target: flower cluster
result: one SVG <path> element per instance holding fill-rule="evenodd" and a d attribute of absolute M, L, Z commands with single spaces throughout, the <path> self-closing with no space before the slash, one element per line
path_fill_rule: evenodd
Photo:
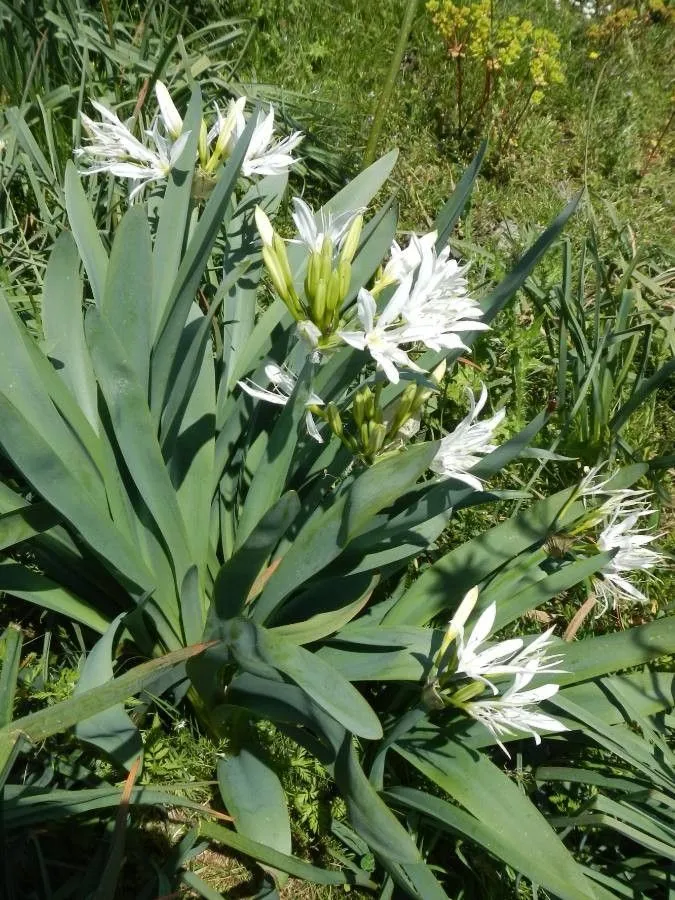
<path fill-rule="evenodd" d="M 467 594 L 450 623 L 438 655 L 435 675 L 427 684 L 425 695 L 430 706 L 441 707 L 451 706 L 462 710 L 487 728 L 505 753 L 509 754 L 501 738 L 517 736 L 519 732 L 530 733 L 538 744 L 541 740 L 540 732 L 558 732 L 566 730 L 566 726 L 539 708 L 540 703 L 554 696 L 558 690 L 558 684 L 548 683 L 525 690 L 535 677 L 544 674 L 560 674 L 563 670 L 556 668 L 562 657 L 547 655 L 552 642 L 552 628 L 526 644 L 521 637 L 490 644 L 486 643 L 496 623 L 496 603 L 490 603 L 478 618 L 469 636 L 465 639 L 465 624 L 478 599 L 478 591 L 476 587 Z"/>
<path fill-rule="evenodd" d="M 613 556 L 603 569 L 601 575 L 593 579 L 593 591 L 605 610 L 610 606 L 615 609 L 620 603 L 645 602 L 649 598 L 626 577 L 630 573 L 651 574 L 654 569 L 667 563 L 666 557 L 658 551 L 649 547 L 660 535 L 652 533 L 640 523 L 655 516 L 656 510 L 650 505 L 651 493 L 646 490 L 611 487 L 612 477 L 603 475 L 599 466 L 588 470 L 579 484 L 573 496 L 581 498 L 587 506 L 589 501 L 601 499 L 599 505 L 589 509 L 577 526 L 570 531 L 570 547 L 575 547 L 577 538 L 592 535 L 592 544 L 599 552 L 612 552 Z M 586 548 L 582 543 L 575 548 L 581 553 Z"/>
<path fill-rule="evenodd" d="M 364 385 L 355 392 L 349 409 L 341 411 L 331 402 L 318 412 L 341 442 L 365 464 L 371 464 L 377 456 L 398 449 L 419 427 L 421 409 L 444 377 L 445 363 L 428 376 L 409 353 L 421 345 L 433 351 L 466 349 L 461 333 L 486 330 L 480 306 L 469 296 L 466 269 L 450 256 L 449 247 L 437 250 L 437 232 L 413 236 L 405 249 L 393 242 L 389 259 L 370 288 L 360 287 L 356 304 L 348 308 L 352 261 L 357 253 L 363 225 L 363 210 L 353 210 L 335 214 L 325 211 L 316 215 L 302 199 L 295 197 L 292 216 L 298 236 L 287 241 L 278 234 L 263 209 L 256 208 L 255 217 L 262 244 L 262 255 L 273 286 L 296 322 L 299 336 L 318 359 L 345 344 L 368 354 L 389 383 L 399 384 L 402 369 L 419 375 L 386 410 L 379 405 L 383 384 L 378 374 L 374 388 Z M 481 481 L 469 472 L 484 454 L 496 449 L 490 438 L 505 416 L 504 409 L 482 422 L 476 421 L 488 398 L 484 386 L 477 402 L 469 390 L 469 413 L 443 440 L 431 467 L 436 474 L 461 480 L 476 490 L 481 488 Z M 293 274 L 286 244 L 301 245 L 307 252 L 304 282 Z M 267 392 L 255 385 L 241 385 L 264 400 Z M 321 405 L 313 401 L 314 415 Z M 272 402 L 280 402 L 277 389 Z"/>
<path fill-rule="evenodd" d="M 151 127 L 144 132 L 145 143 L 134 136 L 128 125 L 122 122 L 116 114 L 97 101 L 91 101 L 101 118 L 98 123 L 82 112 L 82 120 L 90 142 L 74 151 L 82 175 L 90 175 L 105 172 L 121 178 L 127 178 L 136 183 L 131 193 L 131 200 L 149 183 L 166 179 L 184 150 L 189 134 L 166 86 L 158 80 L 155 87 L 158 110 Z M 274 110 L 271 104 L 267 115 L 260 111 L 240 170 L 245 177 L 262 176 L 284 172 L 297 161 L 291 155 L 302 139 L 302 134 L 295 132 L 282 140 L 274 142 Z M 198 155 L 201 176 L 210 178 L 230 155 L 246 126 L 245 110 L 246 97 L 231 102 L 226 116 L 216 104 L 216 122 L 210 130 L 202 120 L 199 136 Z"/>

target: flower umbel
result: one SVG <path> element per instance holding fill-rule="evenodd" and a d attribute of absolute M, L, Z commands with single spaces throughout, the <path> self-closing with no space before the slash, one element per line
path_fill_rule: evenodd
<path fill-rule="evenodd" d="M 615 550 L 615 554 L 602 573 L 602 578 L 594 578 L 594 588 L 596 595 L 606 607 L 611 603 L 614 609 L 619 602 L 647 602 L 647 597 L 624 576 L 627 572 L 649 572 L 657 566 L 666 564 L 666 556 L 647 546 L 659 537 L 638 526 L 641 519 L 654 514 L 654 510 L 647 506 L 643 497 L 641 505 L 631 496 L 621 505 L 615 506 L 605 523 L 597 542 L 598 549 L 603 552 Z"/>
<path fill-rule="evenodd" d="M 489 730 L 502 750 L 511 757 L 500 737 L 516 736 L 519 731 L 531 734 L 537 744 L 541 743 L 540 731 L 559 732 L 566 731 L 567 727 L 553 717 L 536 709 L 540 703 L 553 697 L 559 691 L 559 685 L 550 683 L 530 690 L 523 690 L 531 681 L 537 673 L 537 662 L 533 659 L 527 668 L 517 675 L 511 687 L 497 699 L 479 700 L 465 703 L 463 707 L 468 714 L 481 723 Z"/>
<path fill-rule="evenodd" d="M 479 422 L 475 421 L 484 407 L 487 400 L 487 391 L 484 385 L 477 403 L 470 389 L 466 389 L 470 402 L 470 411 L 454 430 L 442 439 L 439 449 L 429 468 L 437 474 L 462 481 L 479 491 L 482 487 L 481 481 L 469 472 L 480 460 L 481 456 L 496 449 L 496 445 L 490 443 L 493 433 L 505 417 L 505 409 L 500 409 L 490 418 Z"/>
<path fill-rule="evenodd" d="M 98 123 L 82 112 L 82 121 L 90 139 L 90 143 L 73 151 L 80 162 L 79 174 L 91 175 L 103 172 L 138 182 L 131 193 L 130 199 L 134 198 L 146 184 L 166 178 L 178 159 L 190 134 L 183 133 L 173 142 L 159 132 L 157 122 L 144 134 L 153 146 L 147 146 L 137 139 L 115 113 L 97 101 L 91 101 L 101 118 Z"/>

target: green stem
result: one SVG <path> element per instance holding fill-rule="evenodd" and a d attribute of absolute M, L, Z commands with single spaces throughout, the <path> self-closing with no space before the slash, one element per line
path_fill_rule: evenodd
<path fill-rule="evenodd" d="M 373 112 L 373 119 L 363 160 L 364 169 L 374 161 L 376 150 L 388 105 L 392 95 L 403 56 L 405 51 L 417 8 L 418 0 L 407 0 L 407 4 L 399 32 L 398 40 L 382 90 L 376 101 Z"/>

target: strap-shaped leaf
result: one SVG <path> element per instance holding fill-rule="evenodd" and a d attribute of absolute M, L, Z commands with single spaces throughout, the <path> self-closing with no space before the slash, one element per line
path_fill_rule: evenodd
<path fill-rule="evenodd" d="M 181 336 L 210 255 L 226 214 L 253 131 L 257 117 L 254 113 L 250 119 L 230 158 L 225 166 L 200 218 L 177 273 L 152 352 L 151 373 L 151 406 L 154 416 L 159 420 L 166 401 L 170 379 L 178 363 L 177 354 Z"/>
<path fill-rule="evenodd" d="M 341 553 L 353 537 L 363 531 L 370 519 L 412 486 L 427 468 L 437 450 L 437 443 L 426 443 L 412 447 L 402 454 L 381 461 L 358 476 L 331 505 L 326 511 L 318 510 L 301 529 L 260 598 L 254 603 L 253 616 L 259 622 L 265 621 L 288 594 L 298 586 L 320 571 Z"/>
<path fill-rule="evenodd" d="M 118 226 L 110 255 L 101 309 L 120 342 L 124 345 L 128 361 L 143 392 L 147 397 L 149 381 L 149 361 L 151 341 L 151 324 L 152 309 L 149 301 L 153 291 L 153 266 L 150 228 L 145 204 L 138 204 L 127 211 Z"/>
<path fill-rule="evenodd" d="M 220 792 L 228 812 L 233 817 L 235 826 L 240 834 L 285 854 L 290 854 L 292 850 L 290 820 L 284 790 L 276 774 L 253 743 L 223 757 L 218 761 L 217 774 Z M 281 885 L 286 880 L 281 871 L 272 867 L 269 872 Z"/>
<path fill-rule="evenodd" d="M 296 492 L 286 492 L 262 518 L 242 547 L 220 568 L 214 584 L 212 602 L 204 634 L 205 640 L 218 637 L 220 624 L 241 614 L 244 608 L 252 587 L 268 557 L 298 513 L 300 504 Z"/>
<path fill-rule="evenodd" d="M 76 725 L 75 732 L 78 738 L 102 750 L 127 769 L 142 755 L 143 747 L 140 733 L 120 702 L 88 718 L 80 720 Z M 123 614 L 120 614 L 110 625 L 106 632 L 96 643 L 86 658 L 73 696 L 77 697 L 86 691 L 109 683 L 113 678 L 113 658 L 116 640 L 122 623 Z"/>
<path fill-rule="evenodd" d="M 154 248 L 154 269 L 152 303 L 152 341 L 153 345 L 170 297 L 183 254 L 185 235 L 185 225 L 188 221 L 192 187 L 202 114 L 202 100 L 199 85 L 194 85 L 184 121 L 184 130 L 190 133 L 181 155 L 170 171 L 165 192 L 160 202 L 157 229 Z"/>
<path fill-rule="evenodd" d="M 88 309 L 85 321 L 85 331 L 97 378 L 105 400 L 114 433 L 132 478 L 166 541 L 172 555 L 176 576 L 180 582 L 190 563 L 187 535 L 175 492 L 163 459 L 143 389 L 139 384 L 124 347 L 105 318 L 96 307 Z"/>
<path fill-rule="evenodd" d="M 314 364 L 308 359 L 297 381 L 292 394 L 282 411 L 274 426 L 266 446 L 264 456 L 257 468 L 247 494 L 237 529 L 237 549 L 243 545 L 264 515 L 281 496 L 284 492 L 291 463 L 298 439 L 298 433 L 305 416 Z"/>
<path fill-rule="evenodd" d="M 2 663 L 0 669 L 0 729 L 12 722 L 14 702 L 17 684 L 23 638 L 20 627 L 11 622 L 0 637 L 0 645 L 2 649 Z"/>
<path fill-rule="evenodd" d="M 74 164 L 70 160 L 66 166 L 65 185 L 66 206 L 70 225 L 91 286 L 94 299 L 99 304 L 103 302 L 108 262 L 108 258 L 96 226 L 91 209 Z"/>
<path fill-rule="evenodd" d="M 438 251 L 445 247 L 456 224 L 470 199 L 474 184 L 478 175 L 487 147 L 487 140 L 483 140 L 474 158 L 469 166 L 464 172 L 453 193 L 439 213 L 436 220 L 436 229 L 438 233 L 436 246 Z"/>
<path fill-rule="evenodd" d="M 79 273 L 80 259 L 76 244 L 70 232 L 63 232 L 55 242 L 46 271 L 42 299 L 42 322 L 45 338 L 47 354 L 56 362 L 58 375 L 65 380 L 82 411 L 96 432 L 99 427 L 96 384 L 93 369 L 85 343 L 82 306 L 82 281 Z"/>
<path fill-rule="evenodd" d="M 594 899 L 593 889 L 563 844 L 530 800 L 511 779 L 485 756 L 468 750 L 459 741 L 447 742 L 436 728 L 430 727 L 425 730 L 424 740 L 413 736 L 404 738 L 393 748 L 431 781 L 444 790 L 482 823 L 484 829 L 495 832 L 495 845 L 513 846 L 514 858 L 504 861 L 514 865 L 516 854 L 520 864 L 529 862 L 523 873 L 563 900 Z M 522 847 L 528 847 L 528 859 L 522 859 Z"/>
<path fill-rule="evenodd" d="M 75 476 L 72 467 L 55 455 L 51 444 L 22 416 L 20 412 L 7 398 L 0 394 L 0 416 L 3 422 L 2 443 L 6 451 L 26 478 L 44 498 L 68 520 L 88 544 L 116 570 L 121 578 L 146 588 L 151 585 L 152 579 L 135 549 L 120 535 L 111 522 L 99 510 L 97 501 Z"/>
<path fill-rule="evenodd" d="M 376 739 L 382 736 L 381 726 L 374 712 L 358 691 L 332 667 L 307 650 L 264 629 L 249 620 L 237 619 L 229 623 L 227 643 L 235 660 L 244 671 L 264 677 L 274 677 L 275 672 L 280 672 L 295 683 L 320 707 L 348 730 L 364 738 Z"/>
<path fill-rule="evenodd" d="M 419 900 L 447 900 L 447 896 L 423 861 L 420 852 L 411 837 L 373 788 L 359 764 L 351 736 L 346 735 L 337 757 L 334 772 L 336 781 L 345 799 L 350 822 L 359 835 L 364 839 L 383 866 L 408 895 Z"/>

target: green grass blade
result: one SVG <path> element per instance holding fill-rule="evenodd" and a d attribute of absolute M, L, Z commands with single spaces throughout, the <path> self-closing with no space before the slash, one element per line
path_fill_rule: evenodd
<path fill-rule="evenodd" d="M 70 160 L 66 166 L 65 189 L 66 206 L 72 232 L 85 267 L 95 301 L 100 305 L 103 301 L 108 261 L 108 257 L 98 233 L 88 200 L 82 186 L 74 164 Z"/>
<path fill-rule="evenodd" d="M 14 702 L 17 684 L 23 639 L 22 631 L 18 625 L 11 623 L 0 637 L 0 647 L 2 651 L 2 665 L 0 671 L 0 729 L 12 723 Z"/>

